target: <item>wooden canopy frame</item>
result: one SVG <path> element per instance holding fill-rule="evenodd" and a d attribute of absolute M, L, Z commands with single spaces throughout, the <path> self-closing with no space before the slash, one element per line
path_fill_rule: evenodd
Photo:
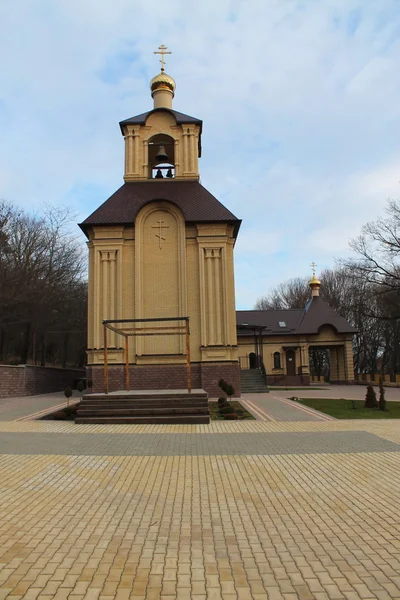
<path fill-rule="evenodd" d="M 191 388 L 190 347 L 190 338 L 189 317 L 167 317 L 163 318 L 127 319 L 107 320 L 103 320 L 104 344 L 104 381 L 105 393 L 108 394 L 109 390 L 108 365 L 107 329 L 125 337 L 125 385 L 127 392 L 130 386 L 129 363 L 129 337 L 140 336 L 186 335 L 186 351 L 187 377 L 187 384 L 188 392 L 191 393 Z M 185 322 L 181 325 L 175 325 L 144 327 L 121 327 L 115 325 L 125 324 L 148 323 L 162 323 L 174 321 Z"/>

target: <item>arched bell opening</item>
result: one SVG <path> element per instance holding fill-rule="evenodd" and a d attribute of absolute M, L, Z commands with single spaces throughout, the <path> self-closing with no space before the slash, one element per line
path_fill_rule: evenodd
<path fill-rule="evenodd" d="M 175 143 L 173 137 L 163 134 L 157 134 L 150 139 L 148 143 L 149 157 L 149 178 L 156 179 L 173 179 L 175 176 Z"/>

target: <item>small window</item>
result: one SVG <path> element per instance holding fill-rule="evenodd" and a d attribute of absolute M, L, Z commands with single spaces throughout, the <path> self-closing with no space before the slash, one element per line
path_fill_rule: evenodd
<path fill-rule="evenodd" d="M 286 322 L 284 321 L 280 321 L 279 323 L 279 327 L 284 328 L 286 327 Z"/>
<path fill-rule="evenodd" d="M 275 352 L 273 356 L 274 368 L 275 369 L 280 369 L 281 367 L 281 356 L 279 352 Z"/>

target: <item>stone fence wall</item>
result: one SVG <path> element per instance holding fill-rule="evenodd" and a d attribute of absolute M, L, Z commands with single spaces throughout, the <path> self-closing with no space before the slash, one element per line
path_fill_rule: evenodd
<path fill-rule="evenodd" d="M 48 393 L 59 391 L 63 391 L 67 386 L 73 387 L 77 380 L 86 377 L 85 369 L 69 369 L 23 365 L 14 366 L 12 365 L 0 365 L 0 398 L 23 396 Z"/>
<path fill-rule="evenodd" d="M 366 385 L 370 384 L 378 385 L 379 383 L 380 373 L 376 373 L 374 374 L 356 374 L 354 381 L 352 383 L 360 385 Z M 396 374 L 395 376 L 386 373 L 382 376 L 383 378 L 383 382 L 385 386 L 400 387 L 400 374 Z M 317 375 L 311 375 L 311 382 L 316 383 L 327 383 L 322 375 L 319 379 Z"/>

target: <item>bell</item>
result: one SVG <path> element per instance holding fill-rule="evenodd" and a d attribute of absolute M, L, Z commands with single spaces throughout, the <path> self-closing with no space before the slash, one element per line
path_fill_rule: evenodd
<path fill-rule="evenodd" d="M 164 162 L 168 160 L 168 156 L 164 147 L 161 144 L 156 155 L 156 160 L 160 162 Z"/>
<path fill-rule="evenodd" d="M 156 174 L 155 176 L 156 180 L 158 178 L 163 178 L 163 177 L 162 173 L 160 169 L 158 169 Z"/>
<path fill-rule="evenodd" d="M 173 169 L 169 168 L 166 175 L 167 178 L 173 178 L 172 170 Z"/>

